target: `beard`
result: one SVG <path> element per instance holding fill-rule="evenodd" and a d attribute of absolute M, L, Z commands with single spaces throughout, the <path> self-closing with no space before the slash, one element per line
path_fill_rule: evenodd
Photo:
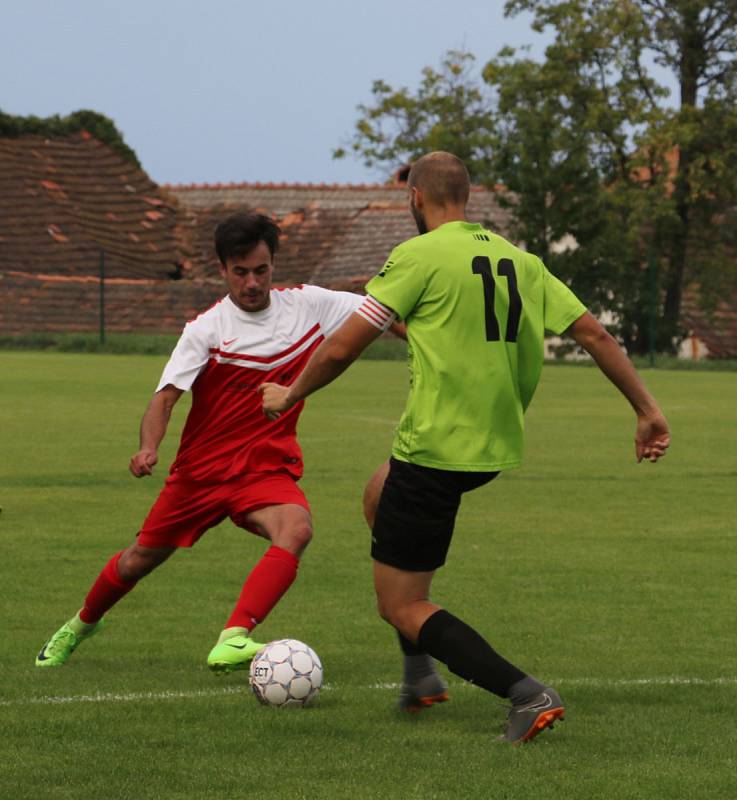
<path fill-rule="evenodd" d="M 428 227 L 424 216 L 420 210 L 415 205 L 414 201 L 410 201 L 410 210 L 416 224 L 419 234 L 422 235 L 428 232 Z"/>

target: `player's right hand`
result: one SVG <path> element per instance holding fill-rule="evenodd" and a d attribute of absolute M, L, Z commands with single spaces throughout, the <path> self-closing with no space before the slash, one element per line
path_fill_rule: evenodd
<path fill-rule="evenodd" d="M 129 467 L 130 472 L 137 478 L 152 475 L 153 468 L 158 461 L 158 456 L 155 451 L 147 450 L 141 450 L 132 456 L 130 460 Z"/>

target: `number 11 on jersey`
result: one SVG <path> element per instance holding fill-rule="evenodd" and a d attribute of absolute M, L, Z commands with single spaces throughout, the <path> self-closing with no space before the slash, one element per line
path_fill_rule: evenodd
<path fill-rule="evenodd" d="M 482 277 L 485 307 L 486 341 L 500 341 L 500 329 L 494 306 L 496 284 L 494 278 L 490 259 L 486 256 L 475 256 L 472 262 L 472 272 Z M 514 265 L 511 259 L 504 258 L 499 261 L 497 268 L 498 275 L 507 279 L 508 284 L 509 306 L 505 337 L 505 342 L 516 342 L 522 309 L 522 301 L 519 293 Z"/>

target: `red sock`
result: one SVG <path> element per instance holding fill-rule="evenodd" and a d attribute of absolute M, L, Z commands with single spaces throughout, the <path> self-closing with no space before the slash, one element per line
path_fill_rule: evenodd
<path fill-rule="evenodd" d="M 112 557 L 103 569 L 85 599 L 84 606 L 79 615 L 81 620 L 86 623 L 93 623 L 98 621 L 106 612 L 135 586 L 138 581 L 123 581 L 120 577 L 117 567 L 122 551 Z"/>
<path fill-rule="evenodd" d="M 267 616 L 296 578 L 299 561 L 295 555 L 279 547 L 271 546 L 249 574 L 235 608 L 225 627 L 244 627 L 251 630 Z"/>

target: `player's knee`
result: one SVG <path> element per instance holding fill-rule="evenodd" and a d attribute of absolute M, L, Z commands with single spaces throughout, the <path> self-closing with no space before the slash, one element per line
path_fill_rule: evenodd
<path fill-rule="evenodd" d="M 303 551 L 309 544 L 312 539 L 313 533 L 312 526 L 309 522 L 305 522 L 297 526 L 295 533 L 295 542 L 300 551 Z"/>
<path fill-rule="evenodd" d="M 382 618 L 397 630 L 403 633 L 412 629 L 414 623 L 413 612 L 411 604 L 402 603 L 386 604 L 379 603 L 379 612 Z"/>
<path fill-rule="evenodd" d="M 117 564 L 117 571 L 120 579 L 126 582 L 133 582 L 139 580 L 151 571 L 143 571 L 144 562 L 134 554 L 130 554 L 124 553 L 119 560 Z"/>
<path fill-rule="evenodd" d="M 275 541 L 272 537 L 272 543 L 295 554 L 299 557 L 309 544 L 313 536 L 312 525 L 307 521 L 302 521 L 290 527 L 289 531 L 284 535 L 279 537 L 279 541 Z"/>
<path fill-rule="evenodd" d="M 130 582 L 137 581 L 148 575 L 160 564 L 167 559 L 173 550 L 156 550 L 140 549 L 135 546 L 122 553 L 117 565 L 117 573 L 123 581 Z"/>

